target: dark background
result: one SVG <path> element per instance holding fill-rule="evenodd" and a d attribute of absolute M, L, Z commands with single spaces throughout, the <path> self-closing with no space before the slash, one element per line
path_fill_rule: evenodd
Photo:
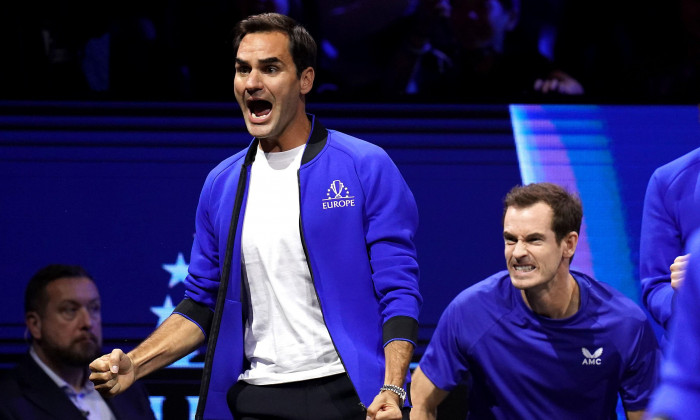
<path fill-rule="evenodd" d="M 0 99 L 42 99 L 208 101 L 231 101 L 232 54 L 230 41 L 233 24 L 249 14 L 264 11 L 283 11 L 305 25 L 319 43 L 318 70 L 313 100 L 321 102 L 386 102 L 401 101 L 470 103 L 547 102 L 609 103 L 614 102 L 696 103 L 699 94 L 698 65 L 700 58 L 700 8 L 695 0 L 481 0 L 209 0 L 195 3 L 181 0 L 111 1 L 92 2 L 85 0 L 33 0 L 3 3 L 0 7 Z M 458 42 L 460 29 L 473 28 L 484 36 L 498 32 L 487 24 L 486 14 L 494 4 L 513 5 L 517 18 L 515 26 L 505 31 L 504 51 L 483 53 L 506 66 L 495 65 L 489 72 L 456 66 L 463 54 Z M 538 94 L 530 89 L 535 78 L 555 69 L 566 73 L 582 84 L 583 94 Z M 414 92 L 406 86 L 415 56 L 410 52 L 424 47 L 430 44 L 418 81 L 425 77 Z M 459 70 L 454 74 L 436 70 L 434 51 L 442 52 Z M 478 61 L 487 70 L 492 62 Z M 526 77 L 526 86 L 513 82 Z M 474 10 L 470 16 L 461 5 Z"/>

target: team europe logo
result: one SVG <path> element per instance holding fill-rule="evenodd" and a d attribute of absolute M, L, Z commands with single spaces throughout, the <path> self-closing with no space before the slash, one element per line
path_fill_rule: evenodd
<path fill-rule="evenodd" d="M 322 205 L 324 210 L 329 209 L 355 206 L 354 197 L 350 195 L 348 188 L 339 180 L 334 180 L 330 185 L 327 191 L 327 198 L 322 200 Z"/>
<path fill-rule="evenodd" d="M 585 357 L 581 365 L 600 365 L 601 361 L 600 357 L 604 351 L 602 347 L 598 349 L 592 354 L 587 348 L 583 347 L 582 352 Z"/>

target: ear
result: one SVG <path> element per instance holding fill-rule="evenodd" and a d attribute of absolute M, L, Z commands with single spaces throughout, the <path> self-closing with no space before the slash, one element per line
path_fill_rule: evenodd
<path fill-rule="evenodd" d="M 32 311 L 25 314 L 25 322 L 28 330 L 34 340 L 41 339 L 41 319 L 38 313 L 34 311 Z"/>
<path fill-rule="evenodd" d="M 315 72 L 312 67 L 308 67 L 302 71 L 300 79 L 301 93 L 305 95 L 310 92 L 313 86 L 314 81 L 315 77 Z"/>
<path fill-rule="evenodd" d="M 577 232 L 573 231 L 567 234 L 562 240 L 563 252 L 563 257 L 567 258 L 571 258 L 575 253 L 579 237 Z"/>

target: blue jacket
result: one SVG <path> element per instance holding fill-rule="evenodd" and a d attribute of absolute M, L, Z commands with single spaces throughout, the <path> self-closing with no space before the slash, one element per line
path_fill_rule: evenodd
<path fill-rule="evenodd" d="M 688 251 L 691 253 L 683 285 L 679 288 L 677 302 L 676 314 L 671 322 L 669 347 L 661 368 L 661 384 L 655 389 L 651 404 L 647 412 L 656 417 L 666 418 L 676 420 L 688 420 L 697 419 L 700 412 L 700 354 L 700 308 L 697 304 L 700 300 L 700 228 L 688 240 Z"/>
<path fill-rule="evenodd" d="M 362 403 L 368 407 L 384 381 L 384 346 L 394 339 L 416 342 L 419 310 L 422 302 L 418 289 L 418 266 L 413 238 L 417 227 L 418 215 L 413 195 L 388 155 L 379 147 L 336 131 L 327 130 L 311 115 L 312 127 L 298 174 L 300 194 L 300 235 L 324 319 L 336 349 Z M 255 139 L 250 147 L 222 162 L 207 177 L 201 194 L 196 216 L 196 233 L 186 283 L 186 296 L 174 311 L 198 324 L 208 339 L 197 418 L 231 419 L 226 400 L 227 391 L 246 367 L 243 337 L 245 315 L 241 279 L 241 237 L 251 166 L 259 143 Z"/>
<path fill-rule="evenodd" d="M 683 156 L 655 170 L 649 181 L 645 197 L 640 240 L 640 272 L 643 302 L 655 320 L 667 330 L 672 313 L 675 294 L 671 286 L 670 267 L 676 257 L 688 253 L 687 242 L 694 230 L 700 228 L 700 162 L 700 147 Z"/>

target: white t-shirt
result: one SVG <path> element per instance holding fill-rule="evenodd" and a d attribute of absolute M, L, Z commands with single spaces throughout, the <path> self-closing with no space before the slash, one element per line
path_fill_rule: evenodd
<path fill-rule="evenodd" d="M 325 325 L 301 241 L 298 176 L 304 145 L 288 151 L 266 154 L 259 148 L 252 169 L 242 234 L 242 257 L 244 280 L 247 290 L 250 308 L 245 330 L 245 353 L 251 364 L 250 369 L 242 373 L 239 379 L 255 385 L 292 382 L 324 377 L 345 371 Z"/>

